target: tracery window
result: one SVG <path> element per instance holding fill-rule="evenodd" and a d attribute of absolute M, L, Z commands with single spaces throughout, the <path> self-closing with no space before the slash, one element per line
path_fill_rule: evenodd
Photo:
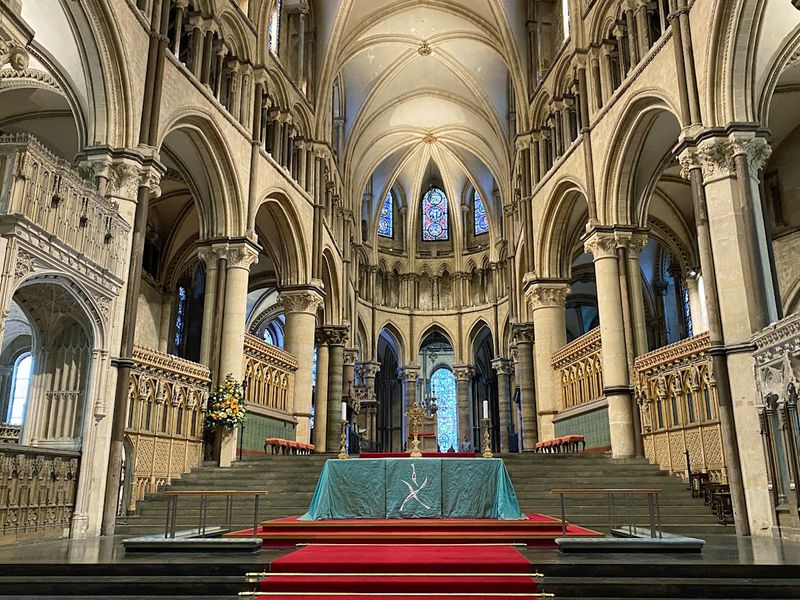
<path fill-rule="evenodd" d="M 438 409 L 437 417 L 438 444 L 441 451 L 446 452 L 450 447 L 458 451 L 458 419 L 456 401 L 456 386 L 454 374 L 446 367 L 438 367 L 431 376 L 431 394 L 435 396 Z"/>
<path fill-rule="evenodd" d="M 422 202 L 422 237 L 423 241 L 447 241 L 449 238 L 448 219 L 448 200 L 443 190 L 437 187 L 433 187 L 424 194 Z"/>
<path fill-rule="evenodd" d="M 379 218 L 378 236 L 393 238 L 393 211 L 394 205 L 393 196 L 391 190 L 387 195 L 382 206 Z"/>
<path fill-rule="evenodd" d="M 280 23 L 283 0 L 277 0 L 276 8 L 273 12 L 269 22 L 268 34 L 269 36 L 268 46 L 270 50 L 274 55 L 278 55 L 278 51 L 280 32 Z"/>
<path fill-rule="evenodd" d="M 473 199 L 474 225 L 474 234 L 477 235 L 488 233 L 489 229 L 485 206 L 477 190 L 475 189 Z"/>

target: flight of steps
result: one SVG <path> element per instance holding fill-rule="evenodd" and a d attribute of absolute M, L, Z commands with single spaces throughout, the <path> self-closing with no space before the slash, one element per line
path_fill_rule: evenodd
<path fill-rule="evenodd" d="M 733 527 L 720 525 L 701 500 L 691 498 L 686 485 L 643 459 L 613 460 L 606 455 L 583 454 L 523 454 L 504 456 L 522 510 L 559 516 L 559 498 L 549 493 L 549 489 L 562 487 L 633 488 L 649 487 L 662 489 L 660 504 L 663 528 L 666 532 L 700 536 L 733 534 Z M 266 456 L 235 463 L 228 469 L 206 466 L 199 467 L 172 484 L 172 489 L 266 489 L 270 494 L 262 500 L 259 513 L 262 520 L 301 514 L 306 511 L 323 464 L 328 457 L 324 455 L 305 456 Z M 126 535 L 142 535 L 163 532 L 166 514 L 166 498 L 161 494 L 155 494 L 138 503 L 136 515 L 117 527 L 117 532 Z M 609 525 L 607 496 L 577 496 L 567 498 L 567 518 L 578 525 L 607 532 Z M 178 529 L 196 527 L 198 518 L 198 498 L 180 499 L 177 524 Z M 234 527 L 241 530 L 252 526 L 253 499 L 235 500 Z M 215 525 L 224 523 L 224 499 L 209 499 L 208 524 Z M 637 502 L 636 511 L 640 524 L 647 524 L 645 499 L 641 497 Z M 625 516 L 625 507 L 619 505 L 617 515 Z"/>

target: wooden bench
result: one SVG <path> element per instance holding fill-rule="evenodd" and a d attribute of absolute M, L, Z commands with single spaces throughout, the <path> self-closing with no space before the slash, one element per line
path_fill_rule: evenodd
<path fill-rule="evenodd" d="M 281 438 L 266 438 L 264 441 L 264 451 L 266 454 L 269 447 L 272 454 L 295 455 L 305 455 L 312 454 L 315 449 L 314 444 L 294 441 Z"/>
<path fill-rule="evenodd" d="M 577 452 L 585 450 L 585 436 L 575 434 L 558 437 L 550 440 L 539 441 L 535 445 L 535 451 L 543 453 Z"/>

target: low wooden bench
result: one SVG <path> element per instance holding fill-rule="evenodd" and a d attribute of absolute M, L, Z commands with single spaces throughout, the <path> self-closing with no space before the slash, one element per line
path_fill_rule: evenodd
<path fill-rule="evenodd" d="M 585 436 L 576 434 L 574 435 L 568 435 L 559 437 L 549 440 L 540 441 L 535 444 L 535 452 L 545 453 L 578 452 L 584 450 L 586 445 L 585 440 Z"/>
<path fill-rule="evenodd" d="M 315 449 L 314 444 L 294 441 L 281 438 L 266 438 L 264 441 L 264 452 L 267 453 L 269 447 L 272 454 L 297 455 L 305 455 L 312 454 Z"/>

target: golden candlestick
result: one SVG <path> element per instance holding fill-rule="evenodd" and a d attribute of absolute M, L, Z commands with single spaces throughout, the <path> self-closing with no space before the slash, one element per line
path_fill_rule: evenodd
<path fill-rule="evenodd" d="M 483 440 L 483 451 L 482 456 L 485 458 L 493 458 L 493 454 L 491 448 L 491 444 L 489 430 L 489 419 L 485 417 L 482 421 L 484 427 Z"/>
<path fill-rule="evenodd" d="M 425 411 L 417 404 L 415 402 L 412 407 L 405 414 L 409 421 L 411 426 L 411 430 L 413 435 L 411 452 L 410 456 L 413 458 L 418 458 L 422 456 L 419 446 L 419 441 L 418 436 L 421 424 L 426 415 Z"/>
<path fill-rule="evenodd" d="M 347 459 L 349 456 L 347 452 L 346 441 L 346 421 L 342 421 L 341 426 L 340 451 L 338 455 L 338 459 Z"/>

